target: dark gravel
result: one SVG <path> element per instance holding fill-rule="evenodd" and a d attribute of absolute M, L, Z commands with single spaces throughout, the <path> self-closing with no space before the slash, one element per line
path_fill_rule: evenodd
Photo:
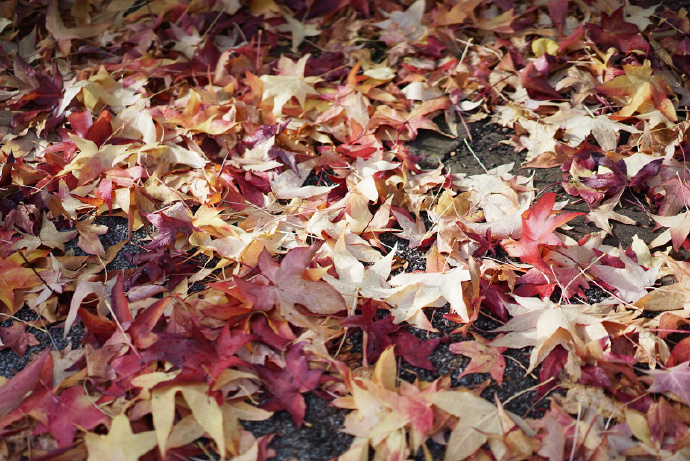
<path fill-rule="evenodd" d="M 338 408 L 332 407 L 323 399 L 309 392 L 305 397 L 307 408 L 304 426 L 297 428 L 286 411 L 277 412 L 270 420 L 257 422 L 243 422 L 244 426 L 256 436 L 277 434 L 269 446 L 276 451 L 276 460 L 324 461 L 334 458 L 346 451 L 349 447 L 353 437 L 339 431 L 344 420 L 344 412 Z"/>
<path fill-rule="evenodd" d="M 33 356 L 39 353 L 48 347 L 52 350 L 61 351 L 66 350 L 70 344 L 72 349 L 80 348 L 80 342 L 84 335 L 84 327 L 80 324 L 76 324 L 70 330 L 64 340 L 62 326 L 55 326 L 44 331 L 31 327 L 27 327 L 27 332 L 33 334 L 40 344 L 28 347 L 23 357 L 8 348 L 0 350 L 0 375 L 6 378 L 10 378 L 28 364 Z M 7 327 L 11 326 L 16 322 L 29 322 L 38 318 L 36 314 L 27 307 L 25 307 L 15 314 L 16 319 L 8 319 L 0 322 L 0 327 Z"/>

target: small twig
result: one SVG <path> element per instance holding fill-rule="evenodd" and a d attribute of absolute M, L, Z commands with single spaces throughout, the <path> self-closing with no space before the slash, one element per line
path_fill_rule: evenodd
<path fill-rule="evenodd" d="M 482 162 L 476 154 L 470 145 L 465 137 L 464 141 L 467 147 L 479 164 L 485 172 L 487 174 L 489 174 L 489 172 Z"/>

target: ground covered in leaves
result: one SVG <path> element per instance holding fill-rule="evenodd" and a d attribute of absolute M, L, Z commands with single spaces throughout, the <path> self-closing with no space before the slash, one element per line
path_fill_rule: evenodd
<path fill-rule="evenodd" d="M 685 10 L 606 0 L 523 2 L 472 0 L 431 2 L 303 1 L 244 0 L 69 2 L 0 1 L 0 139 L 0 459 L 343 459 L 685 459 L 690 457 L 690 241 L 690 176 L 687 108 L 690 103 L 690 21 Z"/>

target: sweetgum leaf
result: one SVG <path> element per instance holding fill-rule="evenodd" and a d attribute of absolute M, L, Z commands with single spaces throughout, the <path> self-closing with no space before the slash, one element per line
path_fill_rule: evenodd
<path fill-rule="evenodd" d="M 586 213 L 572 212 L 552 215 L 557 193 L 545 193 L 532 208 L 524 213 L 522 218 L 523 226 L 522 238 L 516 242 L 510 242 L 504 245 L 510 256 L 520 257 L 523 262 L 532 264 L 541 270 L 549 270 L 541 257 L 540 246 L 562 246 L 562 241 L 553 233 L 557 228 L 576 217 Z"/>

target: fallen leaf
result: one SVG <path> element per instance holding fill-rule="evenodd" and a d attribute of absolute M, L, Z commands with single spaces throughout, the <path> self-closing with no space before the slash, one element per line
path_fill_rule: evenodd
<path fill-rule="evenodd" d="M 34 346 L 40 344 L 32 333 L 26 332 L 26 326 L 16 321 L 13 325 L 6 327 L 0 327 L 0 350 L 8 348 L 20 356 L 24 356 L 28 346 Z"/>
<path fill-rule="evenodd" d="M 152 414 L 155 431 L 145 433 L 147 437 L 141 449 L 148 446 L 152 438 L 153 442 L 147 450 L 158 444 L 161 455 L 165 456 L 167 443 L 172 429 L 175 416 L 175 397 L 177 393 L 181 393 L 198 424 L 216 444 L 218 452 L 223 460 L 225 455 L 225 439 L 223 425 L 223 414 L 214 396 L 208 395 L 207 385 L 199 384 L 182 384 L 159 387 L 152 392 L 151 402 Z"/>
<path fill-rule="evenodd" d="M 646 372 L 653 379 L 652 384 L 648 389 L 650 393 L 671 392 L 683 402 L 690 405 L 690 388 L 689 384 L 690 376 L 690 362 L 684 362 L 675 366 L 667 368 L 666 370 L 650 370 Z"/>
<path fill-rule="evenodd" d="M 599 93 L 609 96 L 616 102 L 625 106 L 617 113 L 625 118 L 631 116 L 636 112 L 642 115 L 655 109 L 662 113 L 671 121 L 676 122 L 677 118 L 674 107 L 668 96 L 673 94 L 663 75 L 653 74 L 649 60 L 645 60 L 642 66 L 628 65 L 623 66 L 625 73 L 595 87 Z"/>
<path fill-rule="evenodd" d="M 90 432 L 85 433 L 85 442 L 89 455 L 88 459 L 93 461 L 106 459 L 116 461 L 137 461 L 142 456 L 156 446 L 156 436 L 154 432 L 150 431 L 133 434 L 131 426 L 128 418 L 123 412 L 112 419 L 110 429 L 107 435 L 102 435 Z"/>
<path fill-rule="evenodd" d="M 563 246 L 562 242 L 554 233 L 555 229 L 576 217 L 586 213 L 575 212 L 552 215 L 556 197 L 556 193 L 547 193 L 541 196 L 533 207 L 522 215 L 523 229 L 522 236 L 519 241 L 506 243 L 504 247 L 510 256 L 520 257 L 523 262 L 532 264 L 542 271 L 549 271 L 548 267 L 542 258 L 540 246 Z"/>
<path fill-rule="evenodd" d="M 608 312 L 609 308 L 589 308 L 590 312 L 585 311 L 586 306 L 573 304 L 558 304 L 533 298 L 514 297 L 519 304 L 506 305 L 513 318 L 504 325 L 492 331 L 509 333 L 492 341 L 489 345 L 493 347 L 499 347 L 520 348 L 530 346 L 534 346 L 531 352 L 528 372 L 533 371 L 556 346 L 562 345 L 567 349 L 577 346 L 583 346 L 589 342 L 599 340 L 609 335 L 602 323 L 604 319 L 603 314 Z"/>

